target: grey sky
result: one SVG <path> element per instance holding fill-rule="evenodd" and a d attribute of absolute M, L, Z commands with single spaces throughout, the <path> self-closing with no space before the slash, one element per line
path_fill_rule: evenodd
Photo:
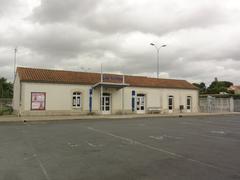
<path fill-rule="evenodd" d="M 99 71 L 101 62 L 105 71 L 110 72 L 156 76 L 156 50 L 148 44 L 152 42 L 160 45 L 166 43 L 168 46 L 160 50 L 160 71 L 162 77 L 186 79 L 192 82 L 198 82 L 203 81 L 209 83 L 216 77 L 222 80 L 229 80 L 239 85 L 240 53 L 239 49 L 240 45 L 240 2 L 233 0 L 204 0 L 200 1 L 190 0 L 123 0 L 119 1 L 113 0 L 28 0 L 1 0 L 0 13 L 0 76 L 4 76 L 11 80 L 13 75 L 13 47 L 18 46 L 17 65 L 46 68 L 51 68 L 83 71 L 81 70 Z"/>

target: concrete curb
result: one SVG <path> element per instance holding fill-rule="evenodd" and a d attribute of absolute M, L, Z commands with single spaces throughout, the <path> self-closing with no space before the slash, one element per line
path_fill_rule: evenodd
<path fill-rule="evenodd" d="M 176 114 L 151 114 L 131 115 L 95 115 L 71 116 L 28 116 L 20 117 L 12 115 L 4 116 L 0 116 L 0 122 L 28 122 L 47 121 L 58 121 L 77 120 L 87 120 L 106 119 L 127 119 L 146 118 L 155 118 L 174 117 L 192 117 L 211 116 L 223 116 L 236 115 L 240 115 L 240 112 L 235 112 L 233 113 L 192 113 L 186 114 L 188 113 Z"/>

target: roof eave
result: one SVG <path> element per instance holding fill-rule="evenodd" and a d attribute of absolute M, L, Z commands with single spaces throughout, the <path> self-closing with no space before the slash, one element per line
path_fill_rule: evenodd
<path fill-rule="evenodd" d="M 57 81 L 51 81 L 39 80 L 35 81 L 37 80 L 21 80 L 20 78 L 20 82 L 33 83 L 40 83 L 55 84 L 74 84 L 83 85 L 87 85 L 91 86 L 94 85 L 89 83 L 75 82 L 71 82 Z"/>

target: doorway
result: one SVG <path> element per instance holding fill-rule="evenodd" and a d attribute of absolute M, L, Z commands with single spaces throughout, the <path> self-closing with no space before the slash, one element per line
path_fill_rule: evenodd
<path fill-rule="evenodd" d="M 101 104 L 102 102 L 101 107 L 102 114 L 111 114 L 111 97 L 110 93 L 103 93 L 102 98 Z"/>
<path fill-rule="evenodd" d="M 145 95 L 143 94 L 137 94 L 136 103 L 136 107 L 137 113 L 145 113 Z"/>

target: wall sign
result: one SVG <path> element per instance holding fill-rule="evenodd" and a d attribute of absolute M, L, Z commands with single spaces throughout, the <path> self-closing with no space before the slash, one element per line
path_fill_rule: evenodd
<path fill-rule="evenodd" d="M 31 95 L 31 110 L 45 110 L 46 94 L 45 92 L 32 92 Z"/>
<path fill-rule="evenodd" d="M 103 74 L 103 82 L 107 82 L 118 83 L 123 83 L 123 76 L 121 75 L 105 74 Z"/>

